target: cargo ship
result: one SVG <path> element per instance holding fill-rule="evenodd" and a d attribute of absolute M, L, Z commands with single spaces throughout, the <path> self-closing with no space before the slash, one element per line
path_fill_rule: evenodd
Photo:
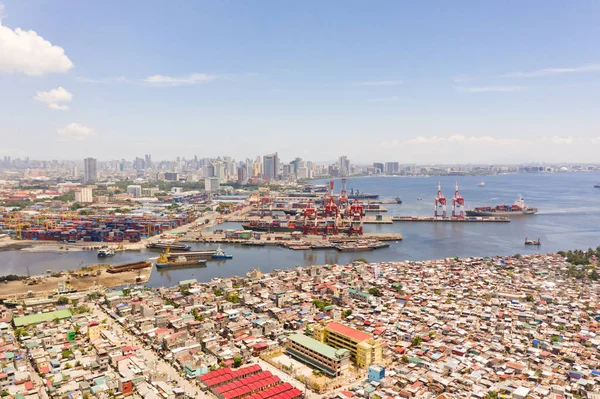
<path fill-rule="evenodd" d="M 150 249 L 165 249 L 169 248 L 173 250 L 188 251 L 192 248 L 189 245 L 176 243 L 163 242 L 159 241 L 159 242 L 147 244 L 146 247 Z"/>
<path fill-rule="evenodd" d="M 189 259 L 184 255 L 179 255 L 173 259 L 169 257 L 171 251 L 167 248 L 159 257 L 156 262 L 156 267 L 160 269 L 161 268 L 170 268 L 186 266 L 200 266 L 205 265 L 207 261 L 203 259 L 195 258 Z"/>
<path fill-rule="evenodd" d="M 532 215 L 538 212 L 537 208 L 528 207 L 525 203 L 523 197 L 519 196 L 512 206 L 506 205 L 499 205 L 495 207 L 477 207 L 473 209 L 466 211 L 466 216 L 511 216 Z"/>
<path fill-rule="evenodd" d="M 351 199 L 378 199 L 380 195 L 376 194 L 365 193 L 358 190 L 354 191 L 354 189 L 350 189 L 350 193 L 348 194 L 348 198 Z"/>
<path fill-rule="evenodd" d="M 108 274 L 109 273 L 117 273 L 130 271 L 145 268 L 151 267 L 152 263 L 148 261 L 138 261 L 140 262 L 136 262 L 119 265 L 112 266 L 107 269 Z"/>

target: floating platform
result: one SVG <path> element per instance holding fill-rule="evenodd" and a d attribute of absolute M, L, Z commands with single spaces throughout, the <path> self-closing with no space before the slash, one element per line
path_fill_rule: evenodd
<path fill-rule="evenodd" d="M 419 216 L 398 216 L 396 217 L 392 217 L 392 222 L 447 222 L 466 223 L 470 222 L 495 223 L 509 223 L 511 218 L 503 217 L 478 217 L 450 218 L 433 217 Z"/>

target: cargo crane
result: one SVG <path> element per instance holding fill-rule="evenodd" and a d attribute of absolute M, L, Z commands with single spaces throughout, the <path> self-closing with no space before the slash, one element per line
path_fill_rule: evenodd
<path fill-rule="evenodd" d="M 346 178 L 342 179 L 342 186 L 338 200 L 338 206 L 341 213 L 344 214 L 348 205 L 348 194 L 346 188 Z"/>
<path fill-rule="evenodd" d="M 337 217 L 339 208 L 337 204 L 335 203 L 333 190 L 334 188 L 334 182 L 330 181 L 325 195 L 323 201 L 323 217 Z"/>
<path fill-rule="evenodd" d="M 309 200 L 308 206 L 304 209 L 303 214 L 304 219 L 303 226 L 303 235 L 314 234 L 318 234 L 317 221 L 317 210 L 312 200 Z"/>
<path fill-rule="evenodd" d="M 363 231 L 362 220 L 365 214 L 363 206 L 360 203 L 356 197 L 352 203 L 350 207 L 350 226 L 348 232 L 349 235 L 362 235 Z"/>
<path fill-rule="evenodd" d="M 455 192 L 454 196 L 452 200 L 452 217 L 463 218 L 464 218 L 465 214 L 464 203 L 464 198 L 460 195 L 458 187 L 458 181 L 455 181 Z"/>
<path fill-rule="evenodd" d="M 443 196 L 441 189 L 441 185 L 440 181 L 437 182 L 438 186 L 438 190 L 436 198 L 434 200 L 434 217 L 438 217 L 440 216 L 444 218 L 448 217 L 447 216 L 447 211 L 446 209 L 447 201 L 446 197 Z"/>

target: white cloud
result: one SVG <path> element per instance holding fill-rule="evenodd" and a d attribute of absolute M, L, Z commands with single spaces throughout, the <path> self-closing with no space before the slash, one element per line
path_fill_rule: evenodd
<path fill-rule="evenodd" d="M 98 79 L 89 78 L 85 77 L 77 77 L 76 80 L 80 82 L 87 83 L 96 83 L 100 84 L 109 83 L 120 83 L 127 82 L 127 81 L 126 77 L 122 76 L 118 76 L 116 77 L 110 77 Z"/>
<path fill-rule="evenodd" d="M 85 126 L 78 123 L 72 123 L 64 127 L 57 129 L 57 135 L 59 141 L 80 141 L 89 139 L 95 135 L 94 131 L 90 128 Z"/>
<path fill-rule="evenodd" d="M 37 92 L 34 98 L 36 100 L 46 104 L 50 108 L 56 110 L 67 110 L 70 108 L 68 106 L 60 103 L 69 103 L 72 99 L 72 94 L 62 87 L 58 87 L 57 89 L 53 89 L 49 91 L 45 92 L 41 91 Z"/>
<path fill-rule="evenodd" d="M 549 141 L 555 144 L 564 144 L 569 145 L 573 143 L 574 139 L 573 137 L 564 137 L 555 136 L 548 138 L 544 138 L 545 141 Z M 592 138 L 591 142 L 594 143 L 594 141 Z"/>
<path fill-rule="evenodd" d="M 453 135 L 452 136 L 444 137 L 437 136 L 427 137 L 420 136 L 402 141 L 395 140 L 392 142 L 383 142 L 382 145 L 426 144 L 445 143 L 479 144 L 512 145 L 521 143 L 525 140 L 517 139 L 496 138 L 488 136 L 475 136 Z"/>
<path fill-rule="evenodd" d="M 58 46 L 54 45 L 40 36 L 34 31 L 25 31 L 18 28 L 14 30 L 2 25 L 0 18 L 0 73 L 23 73 L 29 75 L 42 75 L 47 73 L 60 72 L 66 72 L 75 66 L 70 59 L 66 56 L 63 48 Z"/>
<path fill-rule="evenodd" d="M 375 98 L 367 100 L 368 102 L 372 103 L 391 102 L 395 102 L 400 100 L 400 98 L 396 96 L 393 96 L 389 97 Z"/>
<path fill-rule="evenodd" d="M 496 92 L 511 92 L 525 90 L 527 89 L 527 87 L 521 86 L 484 86 L 480 87 L 459 87 L 458 90 L 462 92 L 469 93 L 475 93 Z"/>
<path fill-rule="evenodd" d="M 156 86 L 175 86 L 194 85 L 207 83 L 216 80 L 218 76 L 205 74 L 197 73 L 183 76 L 176 76 L 154 75 L 150 76 L 143 81 L 149 85 Z"/>
<path fill-rule="evenodd" d="M 383 80 L 381 81 L 368 81 L 358 82 L 354 84 L 357 86 L 394 86 L 402 84 L 404 82 L 397 80 Z"/>
<path fill-rule="evenodd" d="M 586 65 L 577 67 L 557 68 L 545 68 L 540 70 L 527 72 L 516 72 L 502 75 L 499 77 L 508 78 L 535 77 L 563 74 L 587 72 L 600 71 L 600 64 L 590 64 Z"/>

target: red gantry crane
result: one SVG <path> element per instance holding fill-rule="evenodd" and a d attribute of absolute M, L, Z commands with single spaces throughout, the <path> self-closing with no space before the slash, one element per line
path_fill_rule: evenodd
<path fill-rule="evenodd" d="M 441 189 L 441 184 L 439 180 L 438 183 L 438 190 L 436 198 L 434 200 L 434 216 L 436 217 L 440 217 L 446 218 L 447 216 L 447 211 L 446 207 L 447 205 L 447 201 L 446 197 L 443 196 Z"/>
<path fill-rule="evenodd" d="M 455 181 L 455 192 L 454 196 L 452 200 L 452 217 L 463 218 L 464 218 L 465 214 L 464 205 L 464 198 L 460 195 L 458 187 L 458 181 Z"/>

